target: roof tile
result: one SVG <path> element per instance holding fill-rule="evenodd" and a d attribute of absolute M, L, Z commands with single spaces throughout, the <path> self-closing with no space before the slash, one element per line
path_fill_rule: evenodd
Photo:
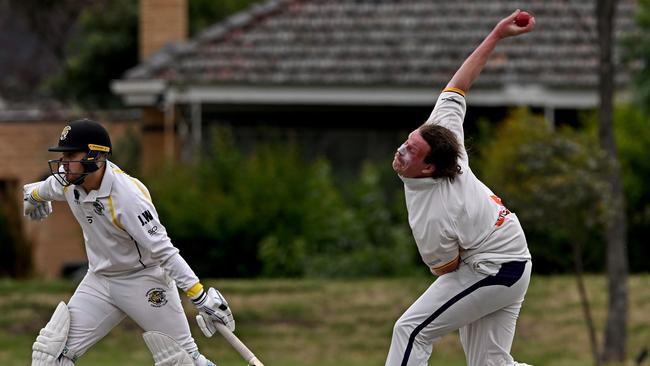
<path fill-rule="evenodd" d="M 127 79 L 165 79 L 178 84 L 306 85 L 436 85 L 445 83 L 471 51 L 500 19 L 518 6 L 520 2 L 507 0 L 495 1 L 468 0 L 464 1 L 421 0 L 387 1 L 318 0 L 306 1 L 272 0 L 255 6 L 211 27 L 194 39 L 180 46 L 167 47 L 127 73 Z M 555 88 L 593 88 L 597 83 L 598 48 L 593 0 L 533 0 L 527 6 L 536 16 L 537 30 L 529 35 L 508 40 L 497 47 L 483 74 L 476 82 L 477 87 L 493 88 L 512 83 L 532 84 Z M 621 0 L 617 10 L 616 34 L 619 38 L 634 29 L 634 0 Z M 630 77 L 624 70 L 616 74 L 618 84 L 629 82 Z"/>

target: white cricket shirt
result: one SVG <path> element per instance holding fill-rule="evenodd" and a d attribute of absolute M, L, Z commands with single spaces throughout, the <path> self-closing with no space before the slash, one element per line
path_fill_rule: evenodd
<path fill-rule="evenodd" d="M 86 193 L 82 187 L 74 185 L 64 188 L 51 176 L 41 183 L 37 191 L 39 199 L 53 201 L 67 201 L 73 214 L 82 228 L 89 265 L 89 270 L 100 275 L 112 276 L 131 273 L 144 268 L 161 265 L 182 290 L 186 291 L 200 281 L 173 245 L 164 227 L 159 219 L 148 190 L 139 180 L 128 175 L 112 162 L 107 161 L 104 175 L 99 189 Z"/>
<path fill-rule="evenodd" d="M 444 126 L 455 134 L 461 146 L 461 155 L 458 161 L 463 174 L 457 175 L 453 182 L 446 178 L 410 178 L 400 177 L 404 183 L 409 222 L 422 260 L 432 269 L 443 266 L 453 261 L 460 255 L 461 260 L 488 274 L 494 274 L 498 269 L 498 264 L 515 260 L 525 260 L 531 258 L 523 231 L 515 214 L 508 211 L 499 198 L 475 176 L 469 166 L 467 153 L 464 144 L 463 122 L 466 109 L 465 97 L 455 92 L 444 91 L 439 97 L 432 113 L 427 122 Z"/>

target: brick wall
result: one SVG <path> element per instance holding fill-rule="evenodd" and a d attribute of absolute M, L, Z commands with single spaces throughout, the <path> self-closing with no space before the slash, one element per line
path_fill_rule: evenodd
<path fill-rule="evenodd" d="M 16 200 L 22 200 L 22 184 L 41 180 L 44 176 L 49 174 L 47 160 L 57 158 L 58 154 L 48 152 L 46 148 L 56 145 L 62 129 L 66 125 L 66 121 L 1 121 L 0 129 L 0 180 L 16 181 L 18 189 L 15 193 Z M 44 222 L 32 222 L 26 219 L 22 220 L 24 232 L 32 245 L 32 258 L 35 275 L 51 278 L 59 276 L 63 265 L 67 263 L 81 262 L 86 260 L 81 231 L 66 203 L 55 203 L 53 207 L 54 213 Z M 139 131 L 139 123 L 132 120 L 108 121 L 99 120 L 109 131 L 113 146 L 127 133 L 134 128 Z M 22 215 L 22 211 L 15 214 Z"/>
<path fill-rule="evenodd" d="M 140 59 L 144 60 L 168 42 L 184 41 L 187 37 L 188 20 L 187 11 L 187 0 L 140 0 L 139 7 L 140 14 L 139 19 L 139 25 Z"/>

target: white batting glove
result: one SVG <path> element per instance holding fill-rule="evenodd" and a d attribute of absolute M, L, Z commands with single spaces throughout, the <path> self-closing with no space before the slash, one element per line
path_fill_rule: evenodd
<path fill-rule="evenodd" d="M 191 299 L 192 303 L 196 306 L 199 311 L 199 315 L 197 317 L 197 322 L 201 330 L 207 337 L 211 337 L 216 332 L 216 328 L 213 322 L 219 322 L 227 326 L 231 331 L 235 331 L 235 321 L 228 303 L 218 290 L 210 287 L 207 291 L 203 290 L 195 297 Z"/>
<path fill-rule="evenodd" d="M 52 211 L 52 207 L 51 202 L 47 201 L 41 201 L 36 199 L 33 194 L 33 190 L 37 189 L 41 182 L 27 184 L 23 186 L 23 206 L 24 216 L 29 216 L 30 220 L 38 221 L 42 220 L 46 218 L 50 215 Z"/>
<path fill-rule="evenodd" d="M 208 314 L 201 312 L 196 316 L 196 320 L 199 327 L 205 336 L 209 338 L 212 337 L 217 330 L 215 324 L 210 318 Z"/>

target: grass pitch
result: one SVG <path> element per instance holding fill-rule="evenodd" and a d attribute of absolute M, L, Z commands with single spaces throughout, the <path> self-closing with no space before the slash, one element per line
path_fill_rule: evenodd
<path fill-rule="evenodd" d="M 204 283 L 220 289 L 230 302 L 237 322 L 237 334 L 267 366 L 359 366 L 384 365 L 393 323 L 430 283 L 433 278 L 420 278 L 349 280 L 210 280 Z M 587 335 L 574 279 L 570 276 L 533 277 L 519 320 L 512 352 L 517 360 L 539 366 L 592 366 Z M 38 331 L 48 320 L 58 301 L 67 301 L 75 288 L 73 283 L 58 281 L 5 281 L 0 281 L 0 366 L 29 365 L 32 343 Z M 141 330 L 127 318 L 77 362 L 77 366 L 136 365 L 152 365 L 153 361 L 141 337 Z M 637 275 L 630 278 L 630 305 L 628 335 L 628 353 L 631 361 L 643 346 L 650 346 L 650 275 Z M 217 335 L 211 339 L 204 338 L 194 323 L 195 311 L 189 303 L 184 301 L 194 336 L 202 352 L 220 366 L 245 365 L 238 355 Z M 457 332 L 444 337 L 435 345 L 429 366 L 455 366 L 466 365 Z M 606 315 L 606 282 L 604 276 L 588 276 L 586 280 L 600 340 Z"/>

